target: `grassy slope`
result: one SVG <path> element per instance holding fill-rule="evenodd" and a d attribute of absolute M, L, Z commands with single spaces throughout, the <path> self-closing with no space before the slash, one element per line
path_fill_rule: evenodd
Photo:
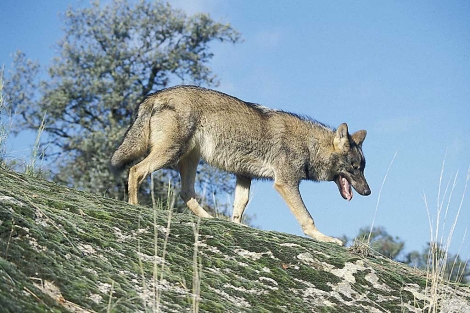
<path fill-rule="evenodd" d="M 155 285 L 161 292 L 160 309 L 165 312 L 179 312 L 190 311 L 193 303 L 194 253 L 194 229 L 197 219 L 190 214 L 174 214 L 171 220 L 171 227 L 164 264 L 163 279 L 160 278 L 163 248 L 169 211 L 156 210 L 158 280 L 154 279 L 155 241 L 153 209 L 128 205 L 122 202 L 66 188 L 52 183 L 0 169 L 0 311 L 21 312 L 106 311 L 123 312 L 153 311 Z M 199 311 L 222 312 L 365 312 L 418 312 L 428 301 L 423 292 L 426 282 L 422 274 L 400 264 L 381 258 L 367 258 L 332 244 L 319 243 L 309 239 L 281 233 L 262 231 L 215 219 L 201 221 L 199 234 L 198 257 L 202 265 Z M 441 309 L 469 310 L 470 290 L 466 287 L 453 287 L 442 291 Z"/>

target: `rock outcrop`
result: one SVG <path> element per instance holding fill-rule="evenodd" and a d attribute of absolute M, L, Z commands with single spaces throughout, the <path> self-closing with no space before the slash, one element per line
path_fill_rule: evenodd
<path fill-rule="evenodd" d="M 430 297 L 425 273 L 378 256 L 367 256 L 333 244 L 321 243 L 305 238 L 282 233 L 258 230 L 217 219 L 199 221 L 195 216 L 138 206 L 131 206 L 123 202 L 71 189 L 46 181 L 0 169 L 0 312 L 147 312 L 157 310 L 164 312 L 336 312 L 425 312 L 431 303 L 437 301 L 440 312 L 470 312 L 470 290 L 468 286 L 440 284 L 439 298 Z"/>

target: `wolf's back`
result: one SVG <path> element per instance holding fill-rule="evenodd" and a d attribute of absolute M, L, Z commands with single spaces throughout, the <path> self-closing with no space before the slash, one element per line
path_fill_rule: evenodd
<path fill-rule="evenodd" d="M 150 120 L 152 112 L 152 103 L 151 99 L 147 99 L 139 106 L 138 115 L 134 122 L 127 131 L 121 144 L 120 145 L 111 157 L 110 166 L 111 171 L 116 174 L 120 173 L 125 168 L 127 164 L 131 163 L 135 160 L 145 155 L 148 149 L 149 137 Z"/>

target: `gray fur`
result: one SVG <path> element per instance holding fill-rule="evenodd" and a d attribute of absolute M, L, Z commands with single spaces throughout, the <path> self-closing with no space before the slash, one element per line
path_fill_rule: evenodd
<path fill-rule="evenodd" d="M 145 157 L 143 161 L 131 167 L 129 173 L 129 203 L 136 204 L 138 187 L 148 174 L 164 167 L 175 166 L 181 174 L 182 188 L 181 196 L 191 210 L 202 217 L 211 217 L 197 202 L 194 190 L 194 182 L 197 165 L 201 157 L 212 166 L 235 174 L 237 178 L 234 206 L 233 221 L 240 222 L 247 203 L 252 179 L 274 179 L 274 188 L 280 193 L 303 228 L 304 233 L 320 241 L 342 243 L 337 239 L 321 234 L 317 229 L 301 198 L 298 187 L 301 180 L 326 181 L 335 181 L 343 198 L 352 199 L 351 185 L 361 195 L 370 195 L 370 190 L 364 176 L 365 159 L 361 150 L 367 131 L 359 131 L 349 136 L 347 124 L 342 124 L 335 130 L 313 120 L 290 113 L 271 109 L 242 101 L 234 97 L 213 90 L 192 86 L 179 86 L 166 89 L 149 96 L 139 107 L 137 118 L 126 134 L 122 143 L 111 158 L 111 167 L 117 171 L 138 158 Z"/>

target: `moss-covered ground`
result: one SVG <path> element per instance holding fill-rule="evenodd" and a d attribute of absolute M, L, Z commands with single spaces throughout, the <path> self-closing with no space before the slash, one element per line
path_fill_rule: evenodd
<path fill-rule="evenodd" d="M 426 305 L 426 277 L 420 272 L 380 257 L 366 257 L 353 253 L 342 247 L 282 233 L 262 231 L 216 219 L 198 221 L 194 215 L 172 213 L 168 230 L 169 210 L 129 205 L 123 202 L 71 189 L 46 181 L 0 169 L 0 303 L 2 312 L 148 312 L 157 307 L 163 312 L 190 312 L 196 304 L 201 312 L 420 312 Z M 469 308 L 470 291 L 465 286 L 452 286 L 445 299 L 451 299 L 462 308 Z M 200 239 L 195 243 L 195 230 Z"/>

